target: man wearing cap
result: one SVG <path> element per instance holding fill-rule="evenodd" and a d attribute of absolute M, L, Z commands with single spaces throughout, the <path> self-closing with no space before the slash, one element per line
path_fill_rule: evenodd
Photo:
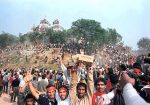
<path fill-rule="evenodd" d="M 68 88 L 64 85 L 60 86 L 58 89 L 58 96 L 56 93 L 56 89 L 54 85 L 50 85 L 46 86 L 46 92 L 47 90 L 46 94 L 47 92 L 46 96 L 44 96 L 40 95 L 33 86 L 31 82 L 28 83 L 28 84 L 32 93 L 38 101 L 38 104 L 41 105 L 70 105 L 70 101 L 69 92 Z M 29 75 L 28 80 L 31 80 Z"/>
<path fill-rule="evenodd" d="M 39 105 L 58 105 L 55 97 L 56 89 L 54 85 L 50 85 L 46 86 L 46 95 L 41 94 L 38 90 L 37 92 L 37 90 L 32 84 L 33 75 L 29 74 L 25 77 L 25 83 L 28 85 L 30 90 L 32 94 L 36 99 Z"/>
<path fill-rule="evenodd" d="M 32 93 L 35 97 L 37 100 L 39 105 L 58 105 L 57 101 L 55 97 L 56 91 L 56 89 L 54 85 L 50 85 L 46 86 L 46 95 L 45 96 L 41 95 L 40 94 L 40 93 L 35 90 L 37 89 L 35 89 L 30 81 L 27 81 L 30 89 Z M 31 80 L 30 78 L 29 80 Z"/>

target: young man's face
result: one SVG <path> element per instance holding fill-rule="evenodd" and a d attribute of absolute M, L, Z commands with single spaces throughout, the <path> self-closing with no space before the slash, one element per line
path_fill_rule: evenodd
<path fill-rule="evenodd" d="M 54 99 L 55 98 L 55 94 L 56 92 L 54 89 L 52 90 L 47 89 L 47 94 L 49 99 Z"/>
<path fill-rule="evenodd" d="M 81 86 L 77 89 L 78 98 L 80 99 L 84 98 L 85 94 L 86 94 L 85 87 Z"/>
<path fill-rule="evenodd" d="M 140 69 L 134 68 L 134 70 L 133 71 L 136 76 L 140 76 L 142 73 Z"/>
<path fill-rule="evenodd" d="M 26 99 L 26 102 L 25 100 L 26 105 L 34 105 L 34 99 L 32 98 L 28 98 L 30 99 Z"/>
<path fill-rule="evenodd" d="M 59 92 L 58 93 L 61 99 L 61 100 L 65 100 L 67 98 L 68 94 L 66 89 L 59 89 Z"/>
<path fill-rule="evenodd" d="M 97 83 L 96 88 L 97 92 L 104 92 L 106 89 L 106 85 L 101 81 Z"/>

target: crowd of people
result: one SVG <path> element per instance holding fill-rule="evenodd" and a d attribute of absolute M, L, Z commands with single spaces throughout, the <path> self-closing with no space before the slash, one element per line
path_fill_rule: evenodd
<path fill-rule="evenodd" d="M 75 45 L 76 48 L 70 46 L 74 45 L 63 45 L 64 46 L 58 45 L 44 45 L 42 44 L 37 46 L 25 46 L 26 48 L 18 47 L 14 49 L 12 48 L 8 48 L 2 51 L 2 49 L 0 54 L 8 53 L 12 50 L 20 51 L 20 49 L 32 48 L 33 49 L 39 49 L 34 53 L 42 52 L 50 50 L 50 48 L 59 47 L 61 50 L 58 55 L 56 61 L 58 65 L 58 70 L 53 70 L 46 68 L 35 68 L 37 67 L 29 68 L 18 67 L 10 68 L 4 67 L 0 69 L 0 96 L 3 97 L 3 94 L 6 93 L 10 95 L 10 101 L 11 103 L 15 102 L 19 105 L 149 105 L 150 103 L 150 54 L 148 55 L 138 57 L 130 56 L 129 51 L 130 49 L 119 46 L 121 45 L 115 46 L 106 46 L 96 55 L 94 60 L 92 63 L 80 61 L 76 62 L 70 62 L 69 60 L 67 66 L 63 62 L 64 53 L 61 52 L 67 51 L 69 53 L 76 54 L 80 52 L 80 48 Z"/>
<path fill-rule="evenodd" d="M 129 59 L 130 63 L 126 64 L 121 64 L 117 67 L 112 67 L 109 65 L 103 68 L 95 61 L 92 63 L 79 62 L 75 64 L 64 65 L 62 61 L 62 57 L 60 54 L 58 57 L 58 64 L 59 66 L 58 71 L 53 70 L 49 70 L 45 68 L 14 68 L 16 69 L 2 68 L 0 71 L 0 96 L 2 97 L 4 92 L 11 95 L 10 102 L 17 102 L 18 105 L 36 105 L 34 104 L 41 105 L 149 105 L 150 101 L 150 55 L 146 56 L 142 59 L 141 63 L 134 61 L 132 57 Z"/>

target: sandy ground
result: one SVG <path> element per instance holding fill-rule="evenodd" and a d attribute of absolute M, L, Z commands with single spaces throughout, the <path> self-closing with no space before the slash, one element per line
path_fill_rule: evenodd
<path fill-rule="evenodd" d="M 16 102 L 12 102 L 11 104 L 10 100 L 10 96 L 7 94 L 5 93 L 4 92 L 0 98 L 0 105 L 17 105 L 17 103 Z"/>

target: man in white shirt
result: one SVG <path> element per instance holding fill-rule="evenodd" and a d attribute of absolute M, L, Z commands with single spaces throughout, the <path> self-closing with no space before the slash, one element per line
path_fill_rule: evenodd
<path fill-rule="evenodd" d="M 48 83 L 45 79 L 46 76 L 44 75 L 42 75 L 42 80 L 38 82 L 37 87 L 38 91 L 43 93 L 44 95 L 46 92 L 46 87 L 48 84 Z"/>
<path fill-rule="evenodd" d="M 121 84 L 123 87 L 123 97 L 126 105 L 150 105 L 150 104 L 149 104 L 141 97 L 140 96 L 134 88 L 133 85 L 135 84 L 135 80 L 131 78 L 125 73 L 124 74 L 123 72 L 122 77 L 120 82 L 123 84 Z"/>
<path fill-rule="evenodd" d="M 70 105 L 70 102 L 69 91 L 67 87 L 68 86 L 63 85 L 59 87 L 58 90 L 58 96 L 56 93 L 56 99 L 58 103 L 58 105 Z"/>

